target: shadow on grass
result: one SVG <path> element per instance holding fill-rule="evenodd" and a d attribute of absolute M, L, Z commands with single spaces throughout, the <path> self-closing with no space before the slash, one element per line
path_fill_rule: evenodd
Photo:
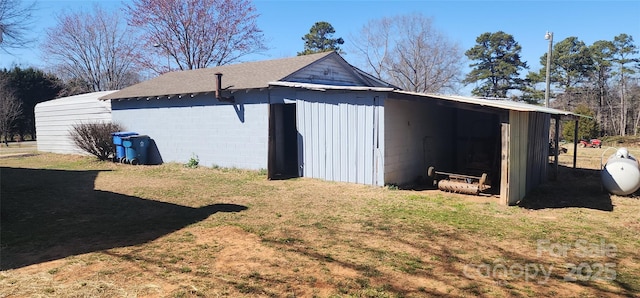
<path fill-rule="evenodd" d="M 563 208 L 573 207 L 584 208 L 606 211 L 613 211 L 614 207 L 609 193 L 603 189 L 600 176 L 600 171 L 591 169 L 575 169 L 563 166 L 559 166 L 558 171 L 558 178 L 554 181 L 549 181 L 533 190 L 528 196 L 519 203 L 519 206 L 528 209 Z M 550 170 L 554 166 L 550 165 Z"/>
<path fill-rule="evenodd" d="M 142 244 L 202 220 L 218 212 L 241 212 L 248 207 L 232 204 L 216 204 L 195 208 L 151 200 L 104 191 L 94 190 L 94 181 L 100 171 L 73 171 L 9 168 L 1 167 L 0 172 L 1 176 L 0 187 L 1 204 L 0 209 L 1 222 L 0 245 L 0 270 L 12 269 L 75 255 L 118 247 Z"/>
<path fill-rule="evenodd" d="M 551 259 L 539 259 L 534 251 L 535 243 L 530 243 L 532 248 L 523 252 L 503 247 L 497 243 L 481 239 L 473 240 L 462 235 L 465 231 L 456 231 L 437 236 L 429 236 L 419 241 L 413 240 L 388 232 L 350 232 L 346 234 L 332 234 L 336 239 L 348 236 L 350 245 L 345 249 L 358 252 L 359 259 L 348 259 L 329 253 L 325 247 L 320 247 L 301 239 L 290 241 L 286 239 L 262 239 L 265 244 L 300 255 L 319 263 L 331 263 L 357 273 L 357 276 L 345 276 L 341 279 L 339 274 L 333 275 L 333 282 L 343 294 L 367 293 L 367 290 L 376 290 L 383 294 L 393 293 L 398 296 L 434 297 L 469 296 L 475 297 L 518 296 L 534 293 L 538 296 L 554 296 L 558 288 L 549 286 L 548 282 L 561 287 L 566 291 L 574 286 L 564 278 L 569 273 Z M 584 289 L 588 288 L 604 296 L 625 296 L 632 297 L 637 291 L 630 282 L 617 289 L 601 286 L 597 283 L 584 283 L 580 284 Z M 372 246 L 361 239 L 379 239 L 384 238 L 409 249 L 413 254 L 397 250 Z M 399 283 L 400 276 L 409 280 L 421 280 L 436 281 L 441 289 Z M 474 259 L 473 255 L 483 251 L 492 251 L 496 256 L 485 255 L 480 259 Z M 469 247 L 448 248 L 451 243 L 467 243 Z M 460 293 L 448 294 L 452 289 L 459 289 Z M 525 277 L 522 268 L 530 270 Z"/>

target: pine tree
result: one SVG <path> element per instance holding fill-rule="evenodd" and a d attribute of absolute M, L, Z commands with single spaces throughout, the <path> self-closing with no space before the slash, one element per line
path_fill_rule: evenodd
<path fill-rule="evenodd" d="M 342 52 L 339 46 L 345 42 L 342 38 L 331 38 L 335 31 L 335 30 L 331 24 L 327 22 L 316 22 L 311 28 L 308 34 L 301 38 L 305 41 L 304 47 L 304 51 L 298 52 L 298 56 L 311 54 L 332 51 Z"/>
<path fill-rule="evenodd" d="M 521 50 L 521 46 L 515 41 L 512 35 L 500 31 L 493 33 L 483 33 L 476 39 L 477 45 L 465 52 L 465 55 L 474 62 L 470 65 L 473 69 L 465 78 L 464 83 L 468 84 L 481 82 L 482 84 L 472 90 L 472 94 L 478 96 L 489 97 L 506 98 L 509 90 L 522 90 L 524 81 L 519 76 L 520 71 L 528 68 L 527 64 L 521 60 L 520 54 Z"/>

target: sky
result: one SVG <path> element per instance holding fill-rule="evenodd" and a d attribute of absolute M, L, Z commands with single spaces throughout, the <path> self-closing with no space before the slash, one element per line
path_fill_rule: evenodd
<path fill-rule="evenodd" d="M 419 13 L 431 18 L 436 29 L 461 46 L 464 52 L 473 47 L 478 36 L 484 33 L 502 31 L 512 35 L 522 48 L 521 57 L 529 66 L 531 71 L 537 71 L 541 68 L 540 59 L 548 50 L 548 42 L 544 37 L 547 31 L 553 32 L 554 43 L 574 35 L 588 45 L 598 40 L 613 40 L 615 36 L 625 33 L 634 37 L 635 44 L 640 48 L 640 0 L 629 0 L 597 1 L 593 0 L 571 1 L 516 1 L 456 0 L 448 1 L 368 0 L 325 1 L 311 0 L 252 0 L 259 15 L 258 24 L 265 36 L 269 50 L 263 53 L 245 57 L 244 61 L 264 60 L 294 56 L 303 49 L 304 43 L 301 39 L 316 21 L 328 21 L 336 31 L 333 37 L 342 37 L 345 41 L 343 48 L 348 48 L 349 37 L 354 35 L 370 20 L 414 13 Z M 90 9 L 95 2 L 108 9 L 120 9 L 128 0 L 85 1 L 73 0 L 37 0 L 36 21 L 32 30 L 33 38 L 38 41 L 28 49 L 14 50 L 12 54 L 0 53 L 0 68 L 7 68 L 12 66 L 46 68 L 41 56 L 38 43 L 42 41 L 45 29 L 54 26 L 56 14 L 71 10 Z M 348 52 L 344 57 L 349 63 L 356 58 L 350 58 Z"/>

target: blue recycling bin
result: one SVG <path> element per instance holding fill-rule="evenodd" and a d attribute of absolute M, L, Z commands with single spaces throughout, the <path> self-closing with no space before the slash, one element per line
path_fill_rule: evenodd
<path fill-rule="evenodd" d="M 122 143 L 125 150 L 125 161 L 130 164 L 135 165 L 141 164 L 143 165 L 147 164 L 147 155 L 150 142 L 149 136 L 143 135 L 134 135 L 122 138 Z"/>
<path fill-rule="evenodd" d="M 115 161 L 122 162 L 125 160 L 125 149 L 123 145 L 123 138 L 128 136 L 137 135 L 137 133 L 135 132 L 115 132 L 111 134 L 113 139 L 113 144 L 115 147 Z"/>

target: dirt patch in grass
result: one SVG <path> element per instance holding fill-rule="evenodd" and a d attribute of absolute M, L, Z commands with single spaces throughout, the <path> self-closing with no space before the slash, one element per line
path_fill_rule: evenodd
<path fill-rule="evenodd" d="M 131 296 L 142 297 L 320 297 L 343 296 L 368 297 L 477 297 L 546 296 L 569 297 L 603 297 L 636 296 L 640 293 L 639 199 L 610 196 L 596 190 L 597 174 L 586 169 L 577 172 L 562 166 L 562 180 L 545 184 L 520 206 L 500 206 L 495 198 L 452 195 L 435 191 L 398 190 L 307 179 L 269 181 L 258 172 L 227 169 L 186 169 L 182 165 L 134 166 L 97 162 L 88 157 L 42 154 L 42 155 L 0 159 L 2 224 L 0 266 L 0 296 L 97 297 Z"/>

